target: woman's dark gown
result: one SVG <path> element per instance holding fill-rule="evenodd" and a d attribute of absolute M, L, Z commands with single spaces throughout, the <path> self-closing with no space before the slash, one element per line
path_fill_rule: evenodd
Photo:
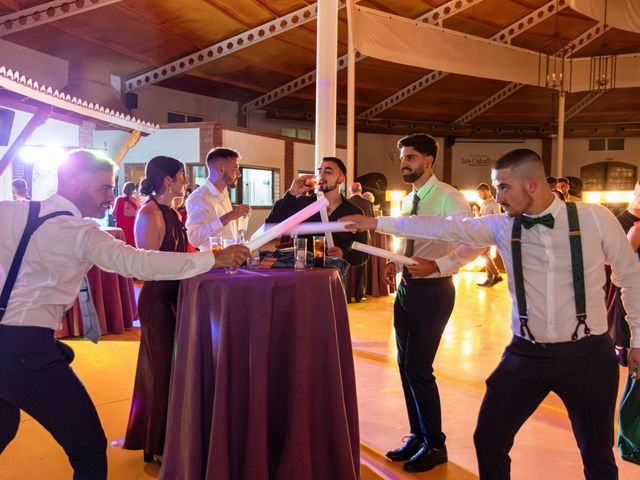
<path fill-rule="evenodd" d="M 149 454 L 162 455 L 164 444 L 172 357 L 179 285 L 179 281 L 144 281 L 138 301 L 138 311 L 141 327 L 140 347 L 131 409 L 123 449 L 142 450 Z M 166 231 L 159 251 L 187 252 L 187 239 L 186 232 L 176 212 L 168 206 L 159 204 L 152 198 L 162 213 Z"/>

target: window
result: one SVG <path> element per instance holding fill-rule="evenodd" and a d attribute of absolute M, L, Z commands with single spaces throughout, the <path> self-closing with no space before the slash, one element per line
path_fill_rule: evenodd
<path fill-rule="evenodd" d="M 280 188 L 279 181 L 279 170 L 275 169 L 250 167 L 241 167 L 241 177 L 236 188 L 230 190 L 230 194 L 232 203 L 242 203 L 247 204 L 253 207 L 270 207 L 274 204 L 274 200 L 277 196 Z"/>
<path fill-rule="evenodd" d="M 607 149 L 610 150 L 617 150 L 619 151 L 624 150 L 625 146 L 625 139 L 623 138 L 609 138 L 607 144 L 608 142 Z"/>
<path fill-rule="evenodd" d="M 181 113 L 173 112 L 168 112 L 167 119 L 168 123 L 184 123 L 201 122 L 205 121 L 203 117 L 190 114 Z"/>
<path fill-rule="evenodd" d="M 311 129 L 290 127 L 281 127 L 281 135 L 289 137 L 302 139 L 307 140 L 312 140 L 312 133 Z"/>
<path fill-rule="evenodd" d="M 606 148 L 605 139 L 589 139 L 589 148 L 588 146 L 589 151 L 604 151 Z"/>
<path fill-rule="evenodd" d="M 603 151 L 607 150 L 618 151 L 624 150 L 625 146 L 625 138 L 611 138 L 607 139 L 601 138 L 596 139 L 589 139 L 589 143 L 588 148 L 589 151 Z"/>
<path fill-rule="evenodd" d="M 207 178 L 207 170 L 205 164 L 186 164 L 186 171 L 189 184 L 194 190 L 197 185 L 202 186 Z"/>
<path fill-rule="evenodd" d="M 581 168 L 581 177 L 585 191 L 589 191 L 618 190 L 618 191 L 633 190 L 636 182 L 637 171 L 635 166 L 619 162 L 607 161 L 588 165 Z"/>

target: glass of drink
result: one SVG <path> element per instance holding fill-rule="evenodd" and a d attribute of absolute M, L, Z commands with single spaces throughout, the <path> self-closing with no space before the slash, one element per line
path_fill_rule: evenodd
<path fill-rule="evenodd" d="M 222 242 L 222 236 L 210 236 L 209 239 L 210 249 L 212 253 L 216 253 L 222 250 L 223 249 Z"/>
<path fill-rule="evenodd" d="M 249 216 L 243 216 L 239 218 L 238 217 L 237 224 L 238 233 L 240 237 L 241 238 L 245 238 L 246 234 L 248 228 Z"/>
<path fill-rule="evenodd" d="M 294 269 L 297 271 L 303 271 L 306 265 L 307 247 L 307 238 L 300 238 L 296 237 L 293 241 L 294 265 Z"/>
<path fill-rule="evenodd" d="M 313 236 L 313 267 L 325 267 L 325 236 Z"/>
<path fill-rule="evenodd" d="M 251 251 L 251 254 L 247 261 L 247 266 L 252 269 L 255 269 L 260 267 L 260 252 L 257 248 L 256 250 Z"/>
<path fill-rule="evenodd" d="M 222 245 L 223 249 L 225 249 L 230 246 L 233 245 L 242 243 L 238 240 L 234 239 L 230 239 L 224 238 L 226 239 L 222 239 Z M 237 273 L 237 268 L 231 267 L 226 267 L 225 269 L 225 273 L 227 274 L 234 275 Z"/>

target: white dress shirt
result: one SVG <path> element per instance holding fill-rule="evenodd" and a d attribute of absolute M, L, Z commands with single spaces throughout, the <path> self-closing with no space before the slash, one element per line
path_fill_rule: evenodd
<path fill-rule="evenodd" d="M 221 193 L 208 178 L 204 184 L 195 190 L 186 200 L 187 218 L 186 225 L 189 242 L 203 251 L 209 250 L 209 236 L 221 236 L 228 239 L 238 239 L 237 221 L 230 221 L 227 225 L 223 225 L 220 217 L 232 211 L 232 205 L 227 187 Z"/>
<path fill-rule="evenodd" d="M 62 215 L 46 221 L 35 231 L 29 243 L 1 325 L 34 326 L 58 329 L 65 310 L 72 306 L 79 293 L 84 275 L 94 265 L 106 271 L 147 280 L 173 280 L 185 278 L 208 271 L 214 265 L 214 257 L 210 252 L 193 254 L 137 250 L 103 231 L 93 220 L 82 218 L 80 212 L 72 202 L 60 195 L 55 194 L 41 202 L 40 217 L 55 211 L 70 211 L 74 216 Z M 0 289 L 3 285 L 27 221 L 29 202 L 0 201 Z"/>
<path fill-rule="evenodd" d="M 540 216 L 550 213 L 556 219 L 553 230 L 539 224 L 530 229 L 522 228 L 522 247 L 523 272 L 529 319 L 528 325 L 537 341 L 546 343 L 570 341 L 577 323 L 566 204 L 556 198 Z M 593 334 L 602 334 L 608 331 L 603 287 L 605 283 L 605 264 L 611 265 L 613 283 L 621 287 L 623 304 L 627 312 L 627 320 L 631 327 L 632 336 L 631 347 L 640 348 L 640 265 L 618 221 L 606 208 L 599 205 L 577 203 L 581 231 L 584 267 L 587 323 Z M 509 276 L 508 285 L 512 299 L 512 329 L 514 334 L 521 335 L 513 276 L 511 237 L 514 218 L 506 215 L 490 215 L 482 217 L 461 219 L 454 218 L 422 217 L 398 218 L 378 217 L 378 232 L 424 238 L 444 239 L 461 242 L 473 246 L 487 246 L 496 244 L 505 264 Z M 580 327 L 577 334 L 584 337 L 584 331 Z"/>
<path fill-rule="evenodd" d="M 425 215 L 446 217 L 454 215 L 461 218 L 470 217 L 471 213 L 468 201 L 460 192 L 451 186 L 438 180 L 434 174 L 418 191 L 413 191 L 402 199 L 402 214 L 408 216 L 412 209 L 414 195 L 418 195 L 420 199 L 418 206 L 418 215 Z M 460 248 L 458 242 L 417 239 L 414 243 L 413 256 L 428 259 L 434 260 L 438 266 L 439 272 L 427 277 L 419 277 L 413 274 L 412 278 L 432 278 L 444 276 L 450 276 L 456 273 L 460 267 L 470 262 L 483 252 L 483 249 Z M 405 240 L 397 251 L 401 253 L 405 252 Z"/>

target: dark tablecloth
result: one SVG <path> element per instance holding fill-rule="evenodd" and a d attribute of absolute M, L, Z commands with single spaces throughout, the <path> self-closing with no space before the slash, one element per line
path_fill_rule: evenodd
<path fill-rule="evenodd" d="M 87 274 L 92 295 L 98 316 L 102 333 L 123 333 L 126 328 L 131 328 L 134 320 L 137 319 L 137 309 L 133 283 L 132 279 L 123 277 L 115 273 L 106 272 L 94 266 Z M 62 329 L 56 332 L 56 337 L 82 336 L 82 316 L 78 301 L 74 305 L 66 314 L 62 321 Z M 125 241 L 124 233 L 121 228 L 106 227 L 102 229 L 120 240 Z"/>
<path fill-rule="evenodd" d="M 374 297 L 385 296 L 395 292 L 395 287 L 384 284 L 382 271 L 388 260 L 377 256 L 370 255 L 368 265 L 367 271 L 366 294 Z M 382 248 L 389 251 L 393 251 L 392 244 L 393 237 L 389 235 L 374 232 L 371 236 L 371 245 L 375 247 Z"/>
<path fill-rule="evenodd" d="M 166 440 L 160 478 L 166 480 L 279 480 L 344 480 L 359 478 L 359 436 L 355 378 L 345 296 L 338 273 L 335 269 L 309 269 L 301 273 L 286 269 L 253 271 L 241 269 L 235 276 L 217 270 L 183 281 L 180 288 Z"/>

